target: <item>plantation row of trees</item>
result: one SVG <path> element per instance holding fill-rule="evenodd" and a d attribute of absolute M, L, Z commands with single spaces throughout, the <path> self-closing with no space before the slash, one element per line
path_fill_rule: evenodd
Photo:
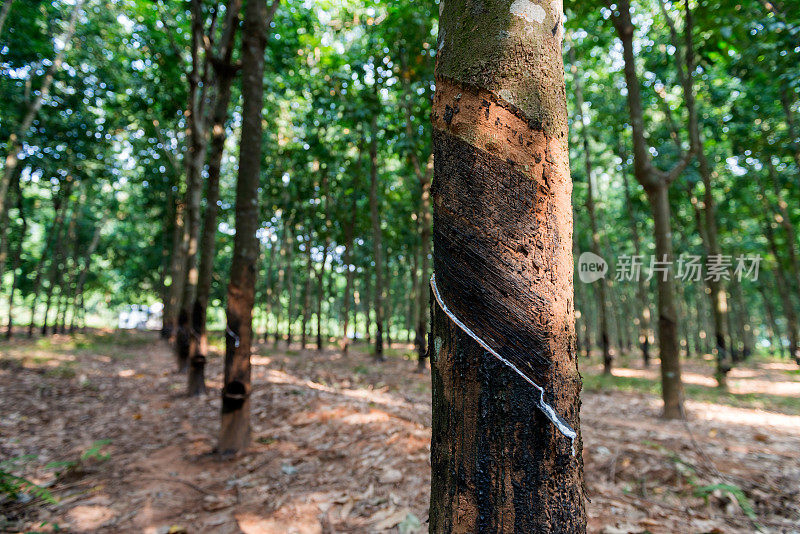
<path fill-rule="evenodd" d="M 257 2 L 196 0 L 177 2 L 126 0 L 4 1 L 0 17 L 0 135 L 6 140 L 0 192 L 0 269 L 7 335 L 74 331 L 95 315 L 125 303 L 165 303 L 164 335 L 175 339 L 179 368 L 188 371 L 189 392 L 202 393 L 208 326 L 227 330 L 226 370 L 232 382 L 243 382 L 251 340 L 346 349 L 353 338 L 368 340 L 378 360 L 392 340 L 414 341 L 421 366 L 426 359 L 432 249 L 433 130 L 446 130 L 469 114 L 468 91 L 492 90 L 493 74 L 475 78 L 493 52 L 487 40 L 462 38 L 451 64 L 433 76 L 437 52 L 449 48 L 436 5 L 426 2 Z M 720 387 L 735 362 L 761 352 L 800 360 L 798 243 L 800 154 L 798 13 L 779 2 L 626 1 L 570 6 L 549 32 L 564 46 L 576 254 L 589 250 L 613 263 L 608 277 L 589 285 L 575 281 L 576 343 L 583 354 L 597 346 L 609 373 L 618 355 L 660 356 L 666 416 L 683 414 L 679 358 L 714 355 Z M 651 258 L 677 262 L 679 253 L 731 261 L 731 277 L 676 280 L 674 275 L 614 281 L 614 270 L 623 256 L 642 256 L 646 272 Z M 761 257 L 758 280 L 736 277 L 733 268 L 738 255 Z M 515 253 L 541 255 L 548 245 L 535 239 L 518 245 Z M 226 390 L 234 404 L 246 396 L 246 383 Z M 470 233 L 435 241 L 441 252 Z M 549 128 L 550 112 L 532 111 L 532 119 Z M 530 19 L 537 10 L 516 1 L 517 11 Z M 435 89 L 453 101 L 431 104 Z M 479 14 L 452 12 L 463 20 L 480 20 Z M 514 71 L 502 61 L 492 72 Z"/>

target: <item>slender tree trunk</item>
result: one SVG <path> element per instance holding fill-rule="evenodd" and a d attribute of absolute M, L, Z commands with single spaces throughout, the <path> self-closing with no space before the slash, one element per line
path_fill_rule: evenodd
<path fill-rule="evenodd" d="M 350 343 L 350 339 L 348 335 L 348 330 L 350 315 L 350 303 L 353 290 L 354 270 L 352 263 L 353 259 L 354 235 L 357 210 L 357 205 L 356 201 L 360 174 L 361 170 L 361 148 L 359 148 L 359 162 L 356 168 L 351 205 L 350 219 L 345 225 L 344 231 L 345 249 L 343 259 L 346 272 L 346 282 L 345 291 L 343 299 L 343 327 L 342 338 L 340 345 L 342 352 L 347 355 Z M 357 308 L 354 315 L 354 325 L 356 320 Z"/>
<path fill-rule="evenodd" d="M 644 277 L 640 275 L 637 278 L 637 286 L 636 293 L 639 305 L 639 342 L 643 360 L 643 364 L 645 368 L 649 367 L 650 362 L 651 312 L 648 296 L 648 289 Z M 627 173 L 623 172 L 624 189 L 626 202 L 626 209 L 631 226 L 631 231 L 635 257 L 641 257 L 641 241 L 631 199 Z"/>
<path fill-rule="evenodd" d="M 81 304 L 83 300 L 83 289 L 90 269 L 92 257 L 99 245 L 102 232 L 102 224 L 98 223 L 96 227 L 91 241 L 84 255 L 84 260 L 77 277 L 75 287 L 75 291 L 72 304 L 73 308 L 73 314 L 69 329 L 70 333 L 75 332 L 75 321 L 78 314 L 79 306 L 79 295 Z"/>
<path fill-rule="evenodd" d="M 373 257 L 375 265 L 375 277 L 374 300 L 376 333 L 375 338 L 375 359 L 379 361 L 384 360 L 384 342 L 383 338 L 384 320 L 384 312 L 383 251 L 381 221 L 379 211 L 378 171 L 377 150 L 377 135 L 378 131 L 376 110 L 372 117 L 370 146 L 369 144 L 370 170 L 370 188 L 369 197 L 373 239 Z"/>
<path fill-rule="evenodd" d="M 8 317 L 6 335 L 6 339 L 10 339 L 13 335 L 14 313 L 14 297 L 19 281 L 19 277 L 17 273 L 20 267 L 24 241 L 27 234 L 27 219 L 24 210 L 24 201 L 21 189 L 17 181 L 16 196 L 18 212 L 17 218 L 20 220 L 20 226 L 18 238 L 18 243 L 12 261 L 12 282 L 8 299 Z"/>
<path fill-rule="evenodd" d="M 435 167 L 432 191 L 434 214 L 434 270 L 431 354 L 433 393 L 430 532 L 546 532 L 583 533 L 586 529 L 579 415 L 580 380 L 574 346 L 571 186 L 569 174 L 566 106 L 561 55 L 562 17 L 560 2 L 535 6 L 544 14 L 541 23 L 509 2 L 493 0 L 474 10 L 467 2 L 445 2 L 441 12 L 435 95 L 432 114 Z M 488 353 L 487 345 L 515 368 Z M 574 450 L 563 434 L 576 439 Z"/>
<path fill-rule="evenodd" d="M 306 263 L 305 284 L 303 294 L 303 305 L 301 323 L 301 349 L 306 349 L 307 345 L 307 327 L 311 313 L 311 290 L 313 267 L 313 263 L 311 243 L 311 235 L 309 231 L 308 237 L 304 240 L 306 248 Z"/>
<path fill-rule="evenodd" d="M 776 315 L 772 304 L 764 288 L 763 284 L 757 284 L 757 287 L 762 299 L 763 304 L 768 323 L 772 353 L 782 359 L 785 355 L 784 345 L 781 331 L 776 320 Z"/>
<path fill-rule="evenodd" d="M 293 279 L 294 269 L 293 270 L 294 247 L 294 234 L 291 225 L 287 230 L 287 261 L 285 287 L 288 294 L 287 311 L 287 333 L 286 344 L 287 348 L 291 346 L 293 339 L 292 327 L 294 320 L 294 315 L 295 291 Z"/>
<path fill-rule="evenodd" d="M 65 215 L 69 201 L 72 185 L 72 180 L 67 181 L 67 182 L 54 203 L 54 220 L 47 233 L 47 240 L 37 263 L 36 272 L 31 293 L 33 296 L 30 311 L 30 318 L 27 335 L 31 339 L 35 326 L 35 317 L 39 294 L 43 279 L 46 264 L 48 257 L 53 262 L 54 245 L 58 240 L 62 230 Z"/>
<path fill-rule="evenodd" d="M 692 153 L 688 152 L 667 173 L 654 167 L 646 138 L 640 84 L 636 69 L 633 50 L 634 27 L 631 21 L 629 0 L 619 0 L 614 7 L 611 18 L 618 36 L 622 42 L 628 106 L 631 120 L 634 155 L 634 175 L 646 191 L 654 220 L 654 231 L 656 258 L 659 262 L 672 262 L 673 256 L 669 187 L 691 161 Z M 658 325 L 661 366 L 662 392 L 665 418 L 680 418 L 684 417 L 677 316 L 675 297 L 675 285 L 671 268 L 668 263 L 665 273 L 655 273 L 658 278 Z"/>
<path fill-rule="evenodd" d="M 600 239 L 597 225 L 592 178 L 592 165 L 587 124 L 584 107 L 583 86 L 579 73 L 574 76 L 576 99 L 580 124 L 580 133 L 582 141 L 587 187 L 586 206 L 590 221 L 592 251 L 595 255 L 600 256 Z M 603 361 L 603 372 L 607 375 L 611 374 L 613 360 L 610 349 L 607 301 L 607 287 L 605 278 L 601 278 L 594 287 L 598 303 L 600 332 Z M 571 55 L 574 61 L 574 49 L 571 49 Z"/>
<path fill-rule="evenodd" d="M 179 372 L 188 372 L 190 391 L 199 387 L 196 383 L 198 369 L 193 373 L 190 364 L 197 354 L 199 347 L 199 317 L 194 313 L 197 303 L 197 291 L 199 279 L 198 260 L 201 224 L 202 170 L 205 162 L 207 134 L 206 117 L 207 90 L 211 80 L 208 53 L 202 61 L 205 35 L 202 0 L 190 0 L 192 42 L 191 46 L 192 66 L 188 76 L 189 82 L 189 96 L 186 115 L 187 123 L 187 142 L 184 157 L 186 177 L 184 234 L 183 239 L 186 244 L 185 262 L 179 276 L 184 276 L 183 287 L 178 314 L 176 341 L 175 347 Z"/>
<path fill-rule="evenodd" d="M 278 6 L 278 0 L 267 10 L 266 0 L 248 0 L 245 9 L 242 39 L 242 122 L 239 165 L 236 194 L 236 232 L 227 301 L 226 347 L 222 399 L 221 429 L 218 450 L 223 453 L 237 452 L 247 447 L 250 441 L 250 424 L 249 420 L 251 387 L 250 377 L 251 371 L 250 359 L 252 330 L 252 312 L 254 300 L 259 244 L 256 234 L 259 224 L 259 212 L 258 193 L 261 169 L 264 54 L 269 24 Z"/>
<path fill-rule="evenodd" d="M 365 284 L 363 304 L 365 320 L 365 335 L 368 345 L 372 345 L 372 338 L 371 331 L 373 323 L 372 321 L 371 314 L 373 301 L 372 297 L 372 279 L 371 274 L 366 268 L 364 272 L 365 277 L 364 284 Z"/>
<path fill-rule="evenodd" d="M 797 166 L 800 170 L 800 142 L 798 142 L 797 129 L 793 112 L 791 108 L 792 104 L 792 100 L 789 93 L 790 89 L 787 85 L 783 85 L 781 89 L 781 101 L 785 115 L 786 123 L 792 149 L 792 155 Z"/>
<path fill-rule="evenodd" d="M 8 139 L 4 166 L 0 179 L 0 214 L 4 213 L 6 209 L 5 203 L 10 184 L 19 162 L 19 154 L 23 147 L 24 141 L 45 100 L 49 94 L 56 73 L 60 70 L 64 55 L 77 28 L 78 20 L 83 8 L 84 0 L 76 0 L 67 28 L 58 40 L 65 45 L 56 54 L 50 66 L 43 77 L 41 85 L 36 96 L 28 105 L 16 130 Z M 10 2 L 7 0 L 3 8 L 3 21 L 10 8 Z M 5 228 L 0 228 L 0 232 L 5 232 Z"/>
<path fill-rule="evenodd" d="M 215 76 L 216 95 L 211 126 L 211 140 L 206 195 L 206 206 L 201 234 L 200 257 L 195 301 L 192 311 L 192 320 L 195 333 L 199 340 L 196 350 L 190 357 L 188 372 L 188 395 L 193 396 L 205 394 L 205 369 L 208 353 L 207 320 L 207 312 L 214 266 L 219 192 L 219 180 L 226 136 L 226 125 L 231 94 L 231 88 L 236 72 L 235 68 L 232 64 L 232 55 L 242 2 L 238 0 L 229 0 L 226 7 L 226 19 L 221 44 L 220 57 L 212 59 Z M 198 179 L 200 175 L 199 169 L 195 169 Z"/>
<path fill-rule="evenodd" d="M 322 262 L 316 274 L 317 278 L 317 285 L 316 336 L 317 350 L 320 351 L 324 349 L 322 331 L 322 323 L 323 303 L 326 298 L 324 289 L 324 275 L 331 241 L 330 234 L 331 228 L 329 198 L 329 187 L 328 170 L 323 168 L 321 190 L 323 195 L 324 217 L 325 222 Z"/>
<path fill-rule="evenodd" d="M 0 8 L 0 34 L 1 34 L 6 20 L 12 6 L 14 0 L 4 0 L 2 8 Z"/>
<path fill-rule="evenodd" d="M 715 174 L 706 156 L 695 97 L 694 86 L 695 57 L 693 39 L 693 19 L 692 12 L 687 3 L 685 17 L 685 71 L 678 51 L 676 59 L 678 76 L 683 87 L 684 99 L 688 114 L 688 126 L 690 142 L 698 163 L 698 168 L 704 187 L 702 218 L 697 216 L 697 222 L 705 249 L 707 264 L 710 257 L 719 258 L 721 254 L 716 217 L 716 206 L 712 184 Z M 727 326 L 728 306 L 724 282 L 712 278 L 707 281 L 714 324 L 714 332 L 716 344 L 717 364 L 716 379 L 720 388 L 727 388 L 726 377 L 732 366 L 732 359 L 728 349 L 729 330 Z M 663 4 L 659 1 L 660 7 L 669 25 L 673 44 L 679 52 L 680 48 L 674 25 Z M 693 202 L 695 209 L 699 209 L 697 203 Z"/>
<path fill-rule="evenodd" d="M 782 305 L 787 324 L 787 334 L 789 342 L 789 355 L 793 359 L 800 365 L 800 326 L 798 323 L 797 313 L 791 295 L 790 285 L 786 277 L 781 261 L 782 256 L 776 241 L 773 229 L 771 225 L 771 217 L 766 204 L 766 199 L 762 196 L 762 212 L 764 232 L 767 239 L 770 250 L 775 257 L 776 265 L 774 271 L 778 292 L 782 301 Z"/>

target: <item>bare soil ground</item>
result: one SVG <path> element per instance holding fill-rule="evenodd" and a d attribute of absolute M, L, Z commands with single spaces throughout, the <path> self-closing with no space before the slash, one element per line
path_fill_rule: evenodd
<path fill-rule="evenodd" d="M 257 347 L 253 360 L 253 448 L 239 457 L 222 459 L 212 454 L 217 435 L 221 365 L 219 355 L 208 362 L 209 395 L 200 399 L 184 397 L 184 378 L 173 373 L 174 363 L 169 347 L 152 333 L 85 335 L 0 344 L 0 462 L 0 469 L 44 486 L 56 502 L 46 502 L 23 488 L 14 499 L 0 496 L 0 531 L 286 533 L 382 532 L 425 533 L 429 493 L 430 377 L 419 373 L 403 348 L 396 347 L 388 361 L 377 365 L 362 349 L 345 356 L 332 349 L 321 352 Z M 688 423 L 659 420 L 659 400 L 649 391 L 656 384 L 657 370 L 645 370 L 633 365 L 615 370 L 616 378 L 600 379 L 597 366 L 586 361 L 582 419 L 590 533 L 687 533 L 800 532 L 800 374 L 792 364 L 754 363 L 731 374 L 731 394 L 720 395 L 714 391 L 710 365 L 701 361 L 687 365 L 687 388 L 698 400 L 687 401 Z"/>

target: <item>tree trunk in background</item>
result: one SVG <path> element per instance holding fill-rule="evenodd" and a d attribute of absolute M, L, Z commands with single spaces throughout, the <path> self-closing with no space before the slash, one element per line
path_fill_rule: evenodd
<path fill-rule="evenodd" d="M 54 201 L 54 210 L 55 214 L 53 222 L 49 228 L 47 234 L 47 240 L 43 248 L 36 268 L 36 272 L 31 293 L 33 297 L 30 310 L 30 318 L 27 334 L 29 338 L 33 336 L 33 331 L 35 328 L 35 314 L 38 301 L 39 293 L 42 283 L 44 270 L 48 259 L 52 260 L 54 245 L 60 236 L 71 193 L 73 182 L 69 177 L 63 189 Z"/>
<path fill-rule="evenodd" d="M 572 226 L 566 108 L 561 54 L 562 14 L 559 1 L 546 5 L 543 23 L 528 21 L 506 1 L 482 2 L 480 11 L 464 2 L 445 2 L 441 12 L 435 95 L 432 113 L 435 174 L 432 189 L 434 212 L 434 268 L 439 297 L 434 298 L 430 350 L 433 388 L 430 532 L 586 532 L 583 483 L 582 442 L 578 433 L 575 448 L 536 407 L 542 399 L 553 403 L 552 409 L 578 430 L 581 381 L 574 349 Z M 544 388 L 541 393 L 491 354 L 451 318 L 451 313 Z"/>
<path fill-rule="evenodd" d="M 371 345 L 372 341 L 372 337 L 371 333 L 372 323 L 371 315 L 373 301 L 372 296 L 372 279 L 370 271 L 365 269 L 364 274 L 365 276 L 364 285 L 365 283 L 363 304 L 365 320 L 365 335 L 368 345 Z"/>
<path fill-rule="evenodd" d="M 631 21 L 629 0 L 620 0 L 612 11 L 612 21 L 623 48 L 623 57 L 634 152 L 634 175 L 646 191 L 654 220 L 654 236 L 657 262 L 673 262 L 673 252 L 669 187 L 691 161 L 692 152 L 683 155 L 681 160 L 667 172 L 661 171 L 653 165 L 646 136 L 640 90 L 640 84 L 636 69 L 633 48 L 634 27 Z M 658 325 L 661 368 L 662 392 L 665 418 L 684 418 L 683 401 L 683 388 L 681 377 L 677 316 L 675 297 L 675 286 L 671 267 L 667 267 L 667 272 L 654 274 L 658 277 Z"/>
<path fill-rule="evenodd" d="M 226 125 L 231 94 L 231 87 L 237 71 L 232 64 L 232 55 L 242 2 L 238 0 L 228 0 L 226 7 L 226 18 L 218 57 L 212 60 L 215 76 L 216 94 L 211 126 L 211 137 L 206 195 L 206 207 L 202 226 L 199 267 L 195 300 L 192 311 L 193 329 L 199 341 L 195 351 L 190 356 L 188 372 L 188 395 L 193 396 L 205 394 L 205 367 L 208 355 L 207 322 L 207 312 L 214 266 L 219 190 L 219 180 L 226 136 Z M 196 172 L 199 180 L 199 168 Z"/>
<path fill-rule="evenodd" d="M 89 272 L 92 256 L 97 249 L 100 241 L 103 225 L 102 223 L 98 223 L 96 227 L 91 241 L 84 255 L 84 260 L 76 279 L 75 290 L 72 303 L 73 313 L 69 328 L 70 333 L 75 332 L 75 321 L 78 314 L 79 306 L 79 295 L 81 304 L 84 286 Z"/>
<path fill-rule="evenodd" d="M 161 337 L 169 340 L 175 332 L 177 325 L 177 316 L 185 278 L 182 274 L 182 267 L 185 263 L 186 246 L 184 226 L 185 222 L 185 205 L 182 199 L 176 199 L 174 210 L 174 219 L 169 271 L 170 275 L 170 285 L 167 290 L 168 298 L 164 304 Z"/>
<path fill-rule="evenodd" d="M 2 8 L 0 10 L 0 34 L 1 34 L 6 20 L 12 6 L 14 0 L 4 0 Z"/>
<path fill-rule="evenodd" d="M 353 196 L 352 194 L 350 220 L 345 224 L 344 231 L 345 249 L 343 259 L 344 265 L 346 269 L 346 283 L 343 301 L 343 324 L 342 339 L 340 343 L 340 347 L 343 353 L 347 354 L 349 349 L 350 341 L 348 334 L 348 330 L 350 315 L 350 302 L 353 291 L 354 269 L 351 269 L 353 258 L 354 236 L 357 209 L 356 200 L 356 192 L 357 188 L 354 186 Z M 357 315 L 357 308 L 355 312 Z M 358 172 L 360 172 L 360 166 Z"/>
<path fill-rule="evenodd" d="M 776 171 L 773 164 L 771 157 L 766 158 L 767 168 L 769 173 L 776 199 L 775 207 L 776 207 L 780 216 L 775 218 L 778 219 L 786 234 L 786 249 L 789 257 L 792 273 L 797 291 L 800 291 L 800 262 L 798 261 L 797 242 L 797 236 L 787 204 L 783 198 L 781 185 Z M 766 194 L 764 187 L 761 186 L 762 195 Z"/>
<path fill-rule="evenodd" d="M 66 228 L 61 227 L 65 232 L 59 234 L 55 243 L 53 258 L 50 266 L 49 283 L 46 295 L 45 310 L 41 330 L 41 335 L 44 336 L 48 334 L 48 318 L 52 300 L 55 295 L 55 289 L 61 286 L 67 261 L 66 254 L 66 245 L 74 240 L 76 226 L 79 215 L 86 197 L 85 192 L 80 195 L 72 209 Z M 55 333 L 55 323 L 52 331 L 51 333 Z"/>
<path fill-rule="evenodd" d="M 6 335 L 6 339 L 10 339 L 13 335 L 14 313 L 14 298 L 15 292 L 19 283 L 19 277 L 17 273 L 20 267 L 24 240 L 27 235 L 27 219 L 24 212 L 24 201 L 21 188 L 19 187 L 19 183 L 17 180 L 16 197 L 18 212 L 17 216 L 20 221 L 20 228 L 18 237 L 19 241 L 12 260 L 12 282 L 8 299 L 8 317 Z"/>
<path fill-rule="evenodd" d="M 576 104 L 579 118 L 587 185 L 587 191 L 586 206 L 590 221 L 592 252 L 601 257 L 599 233 L 597 227 L 594 196 L 592 181 L 592 165 L 588 132 L 585 114 L 582 79 L 577 72 L 574 77 Z M 610 350 L 608 315 L 606 291 L 607 287 L 605 278 L 601 278 L 594 287 L 597 298 L 599 313 L 600 335 L 603 360 L 603 373 L 610 376 L 613 362 Z M 571 55 L 574 61 L 574 49 L 570 49 Z"/>
<path fill-rule="evenodd" d="M 323 207 L 325 224 L 323 246 L 322 262 L 316 274 L 317 278 L 317 284 L 316 335 L 317 351 L 323 350 L 322 323 L 322 306 L 325 299 L 324 282 L 325 267 L 327 263 L 331 239 L 330 235 L 331 229 L 329 197 L 330 199 L 328 172 L 328 168 L 322 170 L 321 190 L 323 195 Z"/>
<path fill-rule="evenodd" d="M 270 328 L 270 316 L 274 314 L 275 309 L 276 287 L 275 273 L 276 253 L 278 246 L 276 241 L 270 241 L 269 246 L 269 253 L 265 269 L 264 301 L 265 326 L 263 340 L 265 344 L 269 342 Z"/>
<path fill-rule="evenodd" d="M 377 145 L 378 128 L 377 123 L 377 113 L 372 115 L 371 130 L 371 136 L 369 148 L 370 166 L 370 188 L 369 197 L 371 220 L 372 225 L 373 257 L 375 265 L 375 277 L 374 300 L 376 333 L 375 338 L 375 359 L 381 362 L 384 358 L 383 352 L 384 304 L 382 232 L 379 208 Z"/>
<path fill-rule="evenodd" d="M 66 31 L 57 39 L 65 45 L 58 51 L 42 79 L 41 85 L 34 99 L 29 102 L 16 129 L 10 136 L 6 144 L 6 155 L 3 170 L 0 176 L 0 215 L 6 211 L 6 199 L 10 184 L 19 163 L 19 154 L 30 129 L 50 91 L 55 75 L 61 67 L 64 55 L 77 28 L 78 20 L 83 8 L 84 0 L 76 0 L 71 15 Z M 3 6 L 4 18 L 10 8 L 10 2 Z M 6 231 L 5 227 L 0 227 L 0 234 Z"/>
<path fill-rule="evenodd" d="M 785 355 L 782 334 L 777 322 L 775 312 L 772 304 L 765 291 L 763 284 L 757 284 L 757 288 L 761 296 L 768 322 L 771 347 L 773 355 L 776 355 L 782 359 Z"/>
<path fill-rule="evenodd" d="M 245 9 L 242 39 L 242 121 L 239 164 L 236 193 L 235 237 L 227 299 L 227 321 L 221 427 L 218 449 L 221 453 L 233 453 L 246 448 L 250 441 L 250 426 L 251 368 L 250 361 L 253 308 L 259 244 L 256 234 L 260 218 L 258 196 L 261 169 L 264 54 L 267 36 L 266 30 L 271 19 L 265 0 L 248 0 Z M 275 1 L 269 11 L 273 15 L 279 3 Z"/>
<path fill-rule="evenodd" d="M 294 316 L 294 303 L 296 299 L 294 297 L 294 287 L 293 276 L 294 272 L 292 263 L 294 258 L 294 234 L 293 229 L 290 225 L 287 229 L 287 236 L 286 247 L 287 253 L 287 260 L 285 284 L 285 289 L 288 293 L 287 310 L 287 331 L 286 344 L 287 348 L 291 346 L 292 340 L 292 328 Z"/>
<path fill-rule="evenodd" d="M 741 343 L 741 347 L 737 354 L 736 362 L 741 362 L 746 360 L 752 355 L 753 349 L 753 344 L 751 338 L 751 326 L 750 315 L 743 296 L 740 281 L 733 279 L 730 284 L 732 297 L 736 305 L 736 324 Z"/>
<path fill-rule="evenodd" d="M 420 235 L 421 242 L 420 259 L 420 272 L 416 300 L 416 304 L 419 311 L 415 332 L 415 342 L 418 354 L 418 368 L 423 370 L 428 356 L 426 334 L 428 330 L 429 304 L 428 297 L 430 293 L 429 285 L 430 273 L 430 252 L 432 217 L 432 211 L 430 194 L 431 182 L 434 166 L 433 153 L 428 160 L 424 178 L 420 180 L 421 193 L 419 222 L 421 226 Z"/>
<path fill-rule="evenodd" d="M 307 348 L 307 327 L 311 313 L 311 288 L 313 269 L 313 263 L 311 243 L 311 236 L 310 232 L 304 241 L 306 248 L 306 271 L 305 284 L 303 294 L 303 305 L 301 323 L 301 349 Z"/>
<path fill-rule="evenodd" d="M 781 90 L 781 101 L 785 115 L 787 129 L 792 147 L 792 155 L 797 166 L 800 170 L 800 142 L 797 141 L 797 131 L 794 116 L 791 108 L 792 104 L 788 86 L 784 85 Z"/>
<path fill-rule="evenodd" d="M 785 275 L 783 266 L 781 264 L 781 257 L 772 226 L 771 225 L 771 217 L 765 197 L 761 194 L 762 202 L 762 212 L 764 233 L 767 239 L 770 250 L 775 258 L 776 266 L 774 273 L 776 279 L 778 292 L 782 302 L 783 309 L 787 324 L 787 331 L 789 343 L 789 355 L 793 359 L 800 365 L 800 328 L 797 315 L 794 304 L 792 300 L 790 285 Z"/>
<path fill-rule="evenodd" d="M 639 342 L 642 354 L 644 368 L 649 367 L 650 361 L 650 334 L 651 312 L 648 296 L 649 293 L 644 276 L 640 275 L 637 280 L 636 294 L 639 305 Z M 641 243 L 629 189 L 628 177 L 627 172 L 623 171 L 624 190 L 626 203 L 626 210 L 630 221 L 633 246 L 635 256 L 641 257 Z"/>
<path fill-rule="evenodd" d="M 176 341 L 176 352 L 179 372 L 187 372 L 191 381 L 197 377 L 191 372 L 189 364 L 196 354 L 199 347 L 199 317 L 194 315 L 199 277 L 198 260 L 201 220 L 202 184 L 202 170 L 205 162 L 207 134 L 205 113 L 208 87 L 210 83 L 210 61 L 206 53 L 203 72 L 201 62 L 205 40 L 202 0 L 190 0 L 191 20 L 191 43 L 192 66 L 188 76 L 189 82 L 189 96 L 186 115 L 187 128 L 186 145 L 184 156 L 186 189 L 185 194 L 185 205 L 184 240 L 186 244 L 186 251 L 183 268 L 179 276 L 184 276 L 183 287 L 178 314 Z"/>
<path fill-rule="evenodd" d="M 720 257 L 721 253 L 716 216 L 716 204 L 713 194 L 712 182 L 716 175 L 706 156 L 703 137 L 701 133 L 699 116 L 695 99 L 694 84 L 695 58 L 693 39 L 693 18 L 691 10 L 687 3 L 685 15 L 685 71 L 680 59 L 680 52 L 676 56 L 676 70 L 683 89 L 684 99 L 688 114 L 688 127 L 690 142 L 698 163 L 698 169 L 704 185 L 702 217 L 697 216 L 697 223 L 706 253 L 706 263 L 712 257 Z M 719 388 L 727 388 L 726 376 L 732 367 L 732 360 L 728 346 L 729 329 L 727 327 L 728 304 L 725 286 L 722 280 L 712 279 L 706 280 L 709 290 L 708 296 L 711 306 L 716 346 L 717 367 L 715 375 Z M 661 0 L 659 5 L 669 25 L 673 45 L 679 52 L 680 48 L 675 27 Z M 698 203 L 694 202 L 695 211 L 699 209 Z"/>

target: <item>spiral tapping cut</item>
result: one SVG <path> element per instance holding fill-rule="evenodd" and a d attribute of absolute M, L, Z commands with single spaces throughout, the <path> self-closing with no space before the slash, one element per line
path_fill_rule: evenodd
<path fill-rule="evenodd" d="M 462 330 L 467 334 L 489 353 L 512 370 L 539 392 L 539 397 L 536 403 L 537 407 L 555 426 L 558 431 L 564 436 L 570 440 L 571 452 L 574 457 L 575 451 L 574 444 L 577 434 L 567 421 L 559 414 L 555 410 L 550 404 L 545 401 L 544 394 L 544 389 L 532 380 L 516 366 L 493 349 L 482 339 L 478 336 L 452 313 L 444 302 L 439 292 L 434 273 L 431 277 L 430 283 L 433 293 L 440 307 L 451 320 Z"/>

